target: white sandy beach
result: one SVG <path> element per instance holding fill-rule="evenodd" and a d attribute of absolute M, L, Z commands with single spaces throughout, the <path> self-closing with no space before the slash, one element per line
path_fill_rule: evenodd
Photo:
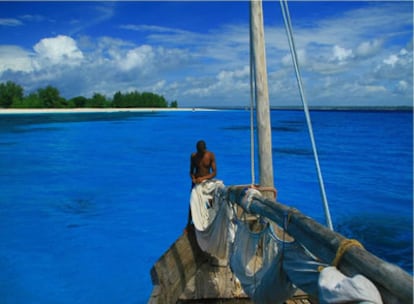
<path fill-rule="evenodd" d="M 49 108 L 45 109 L 0 109 L 0 114 L 38 114 L 51 113 L 55 114 L 64 113 L 103 113 L 126 112 L 163 112 L 168 111 L 172 112 L 185 111 L 214 111 L 214 109 L 198 108 L 80 108 L 60 109 Z"/>

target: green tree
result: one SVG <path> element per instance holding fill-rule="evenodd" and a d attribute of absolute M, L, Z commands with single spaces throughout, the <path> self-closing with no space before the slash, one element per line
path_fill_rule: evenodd
<path fill-rule="evenodd" d="M 93 97 L 87 101 L 86 105 L 85 105 L 86 107 L 99 108 L 107 107 L 108 106 L 108 102 L 105 96 L 99 93 L 94 93 Z"/>
<path fill-rule="evenodd" d="M 39 97 L 37 93 L 32 93 L 20 100 L 15 100 L 11 106 L 13 108 L 44 108 L 44 106 L 43 102 Z"/>
<path fill-rule="evenodd" d="M 87 98 L 82 96 L 78 96 L 68 100 L 60 96 L 60 93 L 58 89 L 50 85 L 44 88 L 40 88 L 35 92 L 26 97 L 23 96 L 23 88 L 15 83 L 8 81 L 9 82 L 0 84 L 0 107 L 31 108 L 71 108 L 92 107 L 97 108 L 110 107 L 125 108 L 148 107 L 158 107 L 156 108 L 168 107 L 177 108 L 178 104 L 176 100 L 169 104 L 163 96 L 148 92 L 141 93 L 137 91 L 130 92 L 125 94 L 119 91 L 115 93 L 112 100 L 108 99 L 103 95 L 95 92 L 92 98 Z"/>
<path fill-rule="evenodd" d="M 77 108 L 81 108 L 85 106 L 87 104 L 88 100 L 86 97 L 82 96 L 78 96 L 69 100 L 70 107 L 71 106 Z"/>
<path fill-rule="evenodd" d="M 126 106 L 129 107 L 139 107 L 140 103 L 141 98 L 142 100 L 142 95 L 138 91 L 134 91 L 128 94 L 127 93 L 126 100 Z"/>
<path fill-rule="evenodd" d="M 8 108 L 9 107 L 15 102 L 17 103 L 23 99 L 23 88 L 19 85 L 11 81 L 7 81 L 6 83 L 1 83 L 0 86 L 0 107 Z"/>
<path fill-rule="evenodd" d="M 45 88 L 39 88 L 37 92 L 39 97 L 42 101 L 45 108 L 60 108 L 65 106 L 66 102 L 65 98 L 60 97 L 60 93 L 58 89 L 53 87 L 49 85 Z"/>
<path fill-rule="evenodd" d="M 124 98 L 123 94 L 119 91 L 115 93 L 113 97 L 112 103 L 112 107 L 121 108 L 123 104 L 123 100 Z"/>
<path fill-rule="evenodd" d="M 141 95 L 141 99 L 140 106 L 143 107 L 155 107 L 159 108 L 164 107 L 168 107 L 168 104 L 164 97 L 150 92 L 143 92 Z"/>

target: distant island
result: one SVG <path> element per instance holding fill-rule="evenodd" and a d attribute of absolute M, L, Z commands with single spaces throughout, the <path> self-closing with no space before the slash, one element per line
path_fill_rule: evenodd
<path fill-rule="evenodd" d="M 4 83 L 0 83 L 0 108 L 9 109 L 60 109 L 83 108 L 178 108 L 178 101 L 169 102 L 161 95 L 149 92 L 141 92 L 136 91 L 125 93 L 119 91 L 114 94 L 112 98 L 109 98 L 104 95 L 96 92 L 90 99 L 83 96 L 78 96 L 67 100 L 63 97 L 61 97 L 58 89 L 50 85 L 44 88 L 40 88 L 35 92 L 28 95 L 24 95 L 23 87 L 11 81 Z"/>

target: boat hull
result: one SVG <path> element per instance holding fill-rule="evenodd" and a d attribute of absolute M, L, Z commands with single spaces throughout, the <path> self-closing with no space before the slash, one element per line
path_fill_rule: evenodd
<path fill-rule="evenodd" d="M 151 270 L 151 275 L 153 286 L 153 290 L 149 300 L 148 304 L 170 303 L 253 303 L 243 291 L 238 281 L 225 261 L 218 260 L 204 252 L 200 249 L 197 243 L 194 228 L 190 228 L 179 237 L 175 242 L 160 258 L 154 265 Z"/>

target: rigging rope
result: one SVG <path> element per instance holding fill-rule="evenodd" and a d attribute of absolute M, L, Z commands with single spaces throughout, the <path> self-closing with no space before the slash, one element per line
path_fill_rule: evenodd
<path fill-rule="evenodd" d="M 302 80 L 298 64 L 298 60 L 294 41 L 292 28 L 288 6 L 287 0 L 280 0 L 280 3 L 283 16 L 289 44 L 294 67 L 301 98 L 303 105 L 307 123 L 315 161 L 316 168 L 318 176 L 320 189 L 323 202 L 324 206 L 325 214 L 327 225 L 333 231 L 333 227 L 331 218 L 327 199 L 322 175 L 315 141 L 312 126 L 307 100 L 306 100 L 303 87 Z"/>

